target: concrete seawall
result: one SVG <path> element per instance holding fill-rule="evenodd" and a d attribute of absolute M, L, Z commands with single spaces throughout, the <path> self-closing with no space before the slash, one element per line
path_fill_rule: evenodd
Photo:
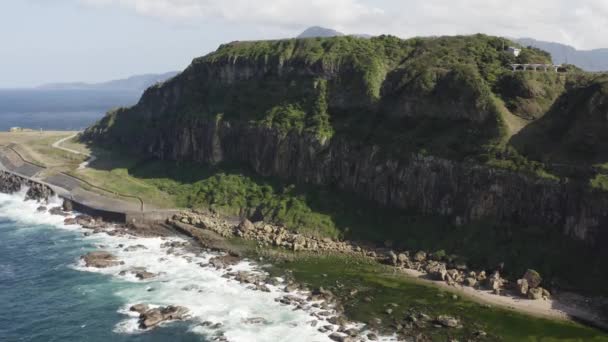
<path fill-rule="evenodd" d="M 144 211 L 142 205 L 95 193 L 86 189 L 86 185 L 81 183 L 78 179 L 62 174 L 57 174 L 43 179 L 35 177 L 43 171 L 43 167 L 29 163 L 7 148 L 0 149 L 0 192 L 14 193 L 24 186 L 30 188 L 35 187 L 36 191 L 32 191 L 28 191 L 28 199 L 47 201 L 49 196 L 56 195 L 66 201 L 70 201 L 75 211 L 95 217 L 100 217 L 107 222 L 145 224 L 164 222 L 179 210 L 168 210 L 151 208 Z M 29 196 L 30 192 L 34 194 Z"/>

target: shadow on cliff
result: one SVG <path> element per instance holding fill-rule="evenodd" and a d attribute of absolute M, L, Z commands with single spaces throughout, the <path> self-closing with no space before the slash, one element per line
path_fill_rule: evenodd
<path fill-rule="evenodd" d="M 506 263 L 506 273 L 517 278 L 528 268 L 536 269 L 547 278 L 547 285 L 598 293 L 605 293 L 608 277 L 603 268 L 602 260 L 606 260 L 606 252 L 601 253 L 580 242 L 569 238 L 557 227 L 536 227 L 488 221 L 456 226 L 447 218 L 438 216 L 424 216 L 405 210 L 384 208 L 375 203 L 332 187 L 313 187 L 276 179 L 258 176 L 246 166 L 237 164 L 211 166 L 182 162 L 170 162 L 143 158 L 137 155 L 114 154 L 98 148 L 101 158 L 92 164 L 91 168 L 104 171 L 125 170 L 132 176 L 171 195 L 178 207 L 209 208 L 230 215 L 255 221 L 262 220 L 284 225 L 307 235 L 326 236 L 362 241 L 396 250 L 424 251 L 442 254 L 451 262 L 464 261 L 476 269 L 493 269 L 500 263 Z"/>
<path fill-rule="evenodd" d="M 520 154 L 545 163 L 560 165 L 570 165 L 575 174 L 577 170 L 576 166 L 587 167 L 595 163 L 603 163 L 608 162 L 608 127 L 605 114 L 608 110 L 608 101 L 599 101 L 598 97 L 606 97 L 602 92 L 601 85 L 590 86 L 571 90 L 560 96 L 545 115 L 528 125 L 510 139 L 509 144 L 518 150 Z"/>

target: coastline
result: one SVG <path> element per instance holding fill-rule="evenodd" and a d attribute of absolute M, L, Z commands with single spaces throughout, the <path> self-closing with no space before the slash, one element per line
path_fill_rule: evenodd
<path fill-rule="evenodd" d="M 534 317 L 571 322 L 583 322 L 588 325 L 608 332 L 608 324 L 602 316 L 588 307 L 581 307 L 576 304 L 588 300 L 586 297 L 571 293 L 565 294 L 570 297 L 568 302 L 560 300 L 561 296 L 538 300 L 524 298 L 508 290 L 499 295 L 494 294 L 492 290 L 481 287 L 476 288 L 459 284 L 449 284 L 444 281 L 432 280 L 428 273 L 404 267 L 393 267 L 392 272 L 409 278 L 413 281 L 429 286 L 433 286 L 463 296 L 477 303 L 499 307 L 513 312 L 526 314 Z M 204 245 L 216 247 L 222 246 L 221 242 L 210 238 L 204 231 L 215 233 L 216 237 L 226 238 L 231 235 L 224 230 L 230 224 L 224 225 L 219 230 L 211 228 L 203 228 L 174 220 L 169 223 L 183 233 L 194 238 Z M 366 251 L 364 247 L 345 241 L 342 246 L 335 249 L 312 251 L 315 255 L 353 255 L 369 259 L 382 264 L 384 258 L 376 256 L 387 252 L 382 249 L 373 251 Z M 207 221 L 202 224 L 211 226 L 215 223 Z M 237 229 L 235 236 L 240 235 Z M 369 258 L 369 254 L 375 257 Z"/>
<path fill-rule="evenodd" d="M 598 317 L 582 309 L 570 307 L 554 300 L 544 301 L 534 301 L 512 297 L 500 296 L 468 287 L 461 286 L 457 287 L 448 285 L 444 282 L 430 280 L 424 278 L 424 273 L 407 269 L 400 269 L 399 271 L 415 280 L 418 280 L 430 285 L 449 290 L 449 291 L 459 293 L 474 301 L 480 302 L 493 305 L 520 313 L 525 313 L 533 316 L 568 321 L 577 321 L 577 318 L 601 328 L 606 329 L 605 322 L 601 322 Z M 27 182 L 41 183 L 26 176 L 16 175 L 23 180 L 25 185 L 32 184 Z M 200 227 L 191 226 L 196 230 L 200 230 Z M 360 248 L 356 253 L 361 253 Z M 346 242 L 346 246 L 352 243 Z M 218 250 L 226 250 L 218 247 Z M 162 219 L 155 222 L 162 222 Z M 234 222 L 230 223 L 234 226 Z M 181 229 L 182 233 L 185 231 Z"/>

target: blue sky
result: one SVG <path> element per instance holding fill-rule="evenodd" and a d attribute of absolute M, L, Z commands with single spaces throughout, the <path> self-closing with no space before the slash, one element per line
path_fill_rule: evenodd
<path fill-rule="evenodd" d="M 349 33 L 390 33 L 404 38 L 419 35 L 464 34 L 480 32 L 516 37 L 530 37 L 567 43 L 580 48 L 601 48 L 608 33 L 608 0 L 582 0 L 576 3 L 564 0 L 537 0 L 533 2 L 520 0 L 377 0 L 309 0 L 305 1 L 281 0 L 119 0 L 1 0 L 0 8 L 0 88 L 28 87 L 51 82 L 79 81 L 94 82 L 120 78 L 143 73 L 156 73 L 184 69 L 193 58 L 208 53 L 224 42 L 238 40 L 292 37 L 310 25 L 323 25 Z"/>

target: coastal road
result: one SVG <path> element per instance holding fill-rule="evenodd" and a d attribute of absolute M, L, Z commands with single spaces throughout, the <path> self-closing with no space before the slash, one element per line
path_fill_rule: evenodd
<path fill-rule="evenodd" d="M 89 154 L 78 151 L 61 146 L 64 142 L 69 140 L 75 137 L 82 132 L 77 132 L 77 133 L 61 139 L 52 144 L 52 147 L 55 148 L 68 152 L 80 155 L 83 155 L 88 157 L 88 159 L 84 162 L 79 165 L 78 170 L 81 170 L 87 167 L 90 163 L 94 162 L 97 158 L 93 154 Z"/>

